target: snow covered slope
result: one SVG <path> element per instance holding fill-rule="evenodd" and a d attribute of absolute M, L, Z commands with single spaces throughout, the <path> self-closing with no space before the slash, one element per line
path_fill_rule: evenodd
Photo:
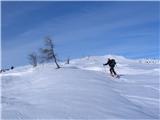
<path fill-rule="evenodd" d="M 52 64 L 39 65 L 36 69 L 29 66 L 20 67 L 8 72 L 1 74 L 2 86 L 2 118 L 5 119 L 159 119 L 159 90 L 160 92 L 159 83 L 159 64 L 151 64 L 141 63 L 137 60 L 130 60 L 123 57 L 117 56 L 113 56 L 109 55 L 107 56 L 95 56 L 72 60 L 69 65 L 61 63 L 63 67 L 60 69 L 55 69 L 55 66 Z M 104 68 L 101 64 L 105 63 L 108 57 L 116 58 L 117 63 L 116 71 L 121 75 L 120 79 L 110 77 L 108 71 L 108 67 Z"/>

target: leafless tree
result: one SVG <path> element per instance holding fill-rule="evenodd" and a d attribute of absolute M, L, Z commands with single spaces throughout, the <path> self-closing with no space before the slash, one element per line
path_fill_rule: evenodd
<path fill-rule="evenodd" d="M 69 64 L 70 62 L 70 58 L 68 56 L 66 64 Z"/>
<path fill-rule="evenodd" d="M 34 53 L 29 54 L 29 57 L 28 58 L 31 65 L 33 65 L 33 67 L 36 67 L 37 65 L 37 54 L 33 52 Z"/>
<path fill-rule="evenodd" d="M 57 68 L 61 68 L 60 67 L 57 61 L 57 57 L 55 53 L 54 46 L 53 42 L 52 41 L 49 37 L 46 37 L 44 42 L 45 44 L 44 43 L 45 47 L 46 48 L 40 48 L 41 56 L 40 55 L 41 61 L 41 62 L 50 61 L 50 60 L 54 61 L 55 65 L 56 63 Z"/>

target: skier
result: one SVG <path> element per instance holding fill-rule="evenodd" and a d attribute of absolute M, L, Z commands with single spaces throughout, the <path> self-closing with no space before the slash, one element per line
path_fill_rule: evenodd
<path fill-rule="evenodd" d="M 116 64 L 115 60 L 113 59 L 108 58 L 108 59 L 107 63 L 103 64 L 103 66 L 108 65 L 109 65 L 110 68 L 110 72 L 111 76 L 117 76 L 117 74 L 114 69 L 114 68 Z"/>

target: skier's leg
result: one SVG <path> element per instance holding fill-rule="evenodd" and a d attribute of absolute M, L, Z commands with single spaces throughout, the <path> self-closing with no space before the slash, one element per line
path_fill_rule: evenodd
<path fill-rule="evenodd" d="M 110 73 L 112 77 L 113 75 L 113 71 L 111 66 L 110 68 Z"/>
<path fill-rule="evenodd" d="M 112 70 L 115 76 L 116 74 L 117 76 L 117 74 L 114 69 L 114 68 L 113 66 Z"/>

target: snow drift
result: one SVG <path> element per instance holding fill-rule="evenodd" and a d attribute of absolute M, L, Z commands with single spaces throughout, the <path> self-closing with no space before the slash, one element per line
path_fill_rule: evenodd
<path fill-rule="evenodd" d="M 20 67 L 8 72 L 1 74 L 2 86 L 2 118 L 5 119 L 159 119 L 159 72 L 159 64 L 151 64 L 141 63 L 137 60 L 130 60 L 120 56 L 110 56 L 97 56 L 87 57 L 80 59 L 71 60 L 69 65 L 62 63 L 63 65 L 61 69 L 55 69 L 55 66 L 51 63 L 39 66 L 35 68 L 28 66 Z M 102 67 L 102 64 L 106 62 L 107 57 L 111 57 L 116 59 L 117 63 L 116 71 L 121 75 L 121 79 L 117 79 L 110 77 L 107 68 Z"/>

